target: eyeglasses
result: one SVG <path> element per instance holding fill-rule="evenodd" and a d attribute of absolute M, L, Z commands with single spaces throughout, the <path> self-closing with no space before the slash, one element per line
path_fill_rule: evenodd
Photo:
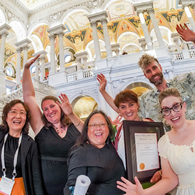
<path fill-rule="evenodd" d="M 24 111 L 22 111 L 18 112 L 14 110 L 9 110 L 11 111 L 7 112 L 14 116 L 18 114 L 19 114 L 19 115 L 24 117 L 27 113 Z"/>
<path fill-rule="evenodd" d="M 98 127 L 102 128 L 102 129 L 106 127 L 108 125 L 106 123 L 103 123 L 99 124 L 91 124 L 87 126 L 90 127 L 94 129 L 94 128 L 98 128 Z"/>
<path fill-rule="evenodd" d="M 161 113 L 165 116 L 169 116 L 171 112 L 172 109 L 174 112 L 179 112 L 182 108 L 183 102 L 180 102 L 175 104 L 170 108 L 165 108 L 161 109 Z"/>

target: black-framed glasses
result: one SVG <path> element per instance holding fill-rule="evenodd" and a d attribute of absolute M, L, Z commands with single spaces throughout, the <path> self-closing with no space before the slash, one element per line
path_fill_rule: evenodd
<path fill-rule="evenodd" d="M 182 106 L 184 102 L 177 102 L 179 103 L 175 103 L 171 108 L 166 108 L 168 107 L 161 109 L 160 113 L 161 112 L 164 116 L 169 116 L 171 112 L 172 109 L 174 112 L 179 112 L 182 108 Z"/>

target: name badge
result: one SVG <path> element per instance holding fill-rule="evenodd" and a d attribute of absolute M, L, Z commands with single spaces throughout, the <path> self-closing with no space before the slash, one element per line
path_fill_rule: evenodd
<path fill-rule="evenodd" d="M 11 195 L 12 189 L 15 182 L 14 180 L 13 182 L 13 180 L 6 177 L 2 177 L 0 183 L 0 193 L 3 193 L 5 195 Z"/>

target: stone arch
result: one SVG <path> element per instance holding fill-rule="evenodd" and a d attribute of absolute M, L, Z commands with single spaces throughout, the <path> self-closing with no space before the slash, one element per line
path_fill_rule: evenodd
<path fill-rule="evenodd" d="M 0 26 L 7 22 L 7 18 L 5 12 L 4 11 L 0 6 Z"/>
<path fill-rule="evenodd" d="M 72 104 L 73 109 L 74 113 L 78 115 L 82 120 L 85 120 L 90 113 L 94 110 L 98 108 L 98 103 L 95 98 L 90 95 L 79 95 L 72 101 L 71 105 Z"/>
<path fill-rule="evenodd" d="M 25 26 L 19 21 L 15 19 L 14 19 L 12 20 L 11 20 L 9 24 L 12 28 L 12 29 L 15 33 L 17 38 L 17 41 L 20 41 L 26 38 L 27 36 L 27 32 Z"/>
<path fill-rule="evenodd" d="M 49 26 L 49 22 L 48 21 L 44 21 L 40 22 L 38 21 L 30 27 L 28 31 L 28 35 L 27 35 L 29 39 L 31 35 L 35 29 L 43 25 L 45 25 Z"/>

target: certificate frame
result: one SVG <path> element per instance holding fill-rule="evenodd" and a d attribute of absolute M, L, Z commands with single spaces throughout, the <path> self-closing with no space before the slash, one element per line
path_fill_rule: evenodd
<path fill-rule="evenodd" d="M 160 138 L 160 137 L 164 135 L 164 132 L 163 123 L 159 122 L 154 122 L 136 121 L 132 121 L 124 120 L 123 123 L 124 136 L 125 148 L 126 162 L 127 172 L 127 176 L 129 180 L 133 183 L 135 183 L 134 181 L 134 177 L 137 176 L 137 177 L 141 183 L 149 182 L 155 172 L 161 169 L 160 161 L 160 157 L 158 155 L 158 168 L 156 168 L 148 170 L 138 171 L 137 162 L 136 151 L 138 153 L 139 149 L 136 150 L 135 136 L 139 135 L 147 135 L 152 136 L 156 135 L 157 140 L 157 143 Z M 154 158 L 157 159 L 157 157 Z"/>

